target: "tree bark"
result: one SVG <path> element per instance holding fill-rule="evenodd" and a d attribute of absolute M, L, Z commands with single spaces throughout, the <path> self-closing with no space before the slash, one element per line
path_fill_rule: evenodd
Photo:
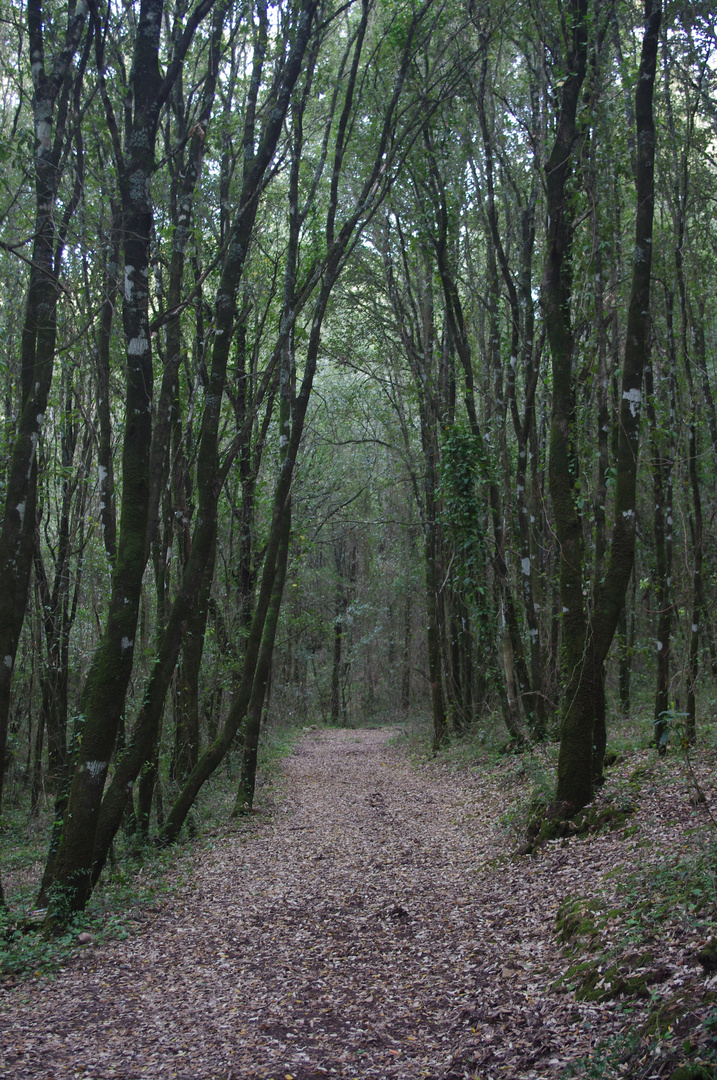
<path fill-rule="evenodd" d="M 27 11 L 33 86 L 35 217 L 29 286 L 22 337 L 21 362 L 21 403 L 8 474 L 4 513 L 0 535 L 0 647 L 0 805 L 2 800 L 12 676 L 26 608 L 33 557 L 37 500 L 37 452 L 52 379 L 56 344 L 59 283 L 64 238 L 56 223 L 55 212 L 64 156 L 70 92 L 78 103 L 85 65 L 81 63 L 72 86 L 72 66 L 85 33 L 86 9 L 82 3 L 71 10 L 64 40 L 51 64 L 46 64 L 43 13 L 40 0 L 29 0 Z M 65 232 L 78 198 L 74 194 L 65 212 Z"/>
<path fill-rule="evenodd" d="M 587 6 L 580 0 L 571 3 L 572 37 L 567 76 L 563 86 L 557 135 L 546 170 L 549 220 L 548 246 L 543 281 L 543 301 L 553 364 L 553 414 L 551 432 L 550 484 L 560 553 L 560 589 L 563 618 L 564 688 L 556 805 L 572 812 L 591 801 L 595 771 L 602 765 L 593 739 L 604 699 L 603 666 L 619 619 L 634 561 L 637 458 L 643 374 L 649 348 L 649 310 L 654 194 L 654 128 L 652 101 L 661 10 L 659 4 L 645 0 L 645 27 L 636 93 L 636 114 L 638 154 L 636 184 L 637 198 L 635 251 L 622 376 L 616 475 L 615 516 L 604 579 L 597 584 L 591 624 L 588 620 L 582 590 L 585 567 L 581 519 L 575 499 L 577 475 L 575 389 L 571 372 L 574 346 L 570 317 L 570 255 L 571 235 L 567 199 L 567 169 L 578 134 L 576 120 L 578 99 L 585 73 L 587 50 Z"/>

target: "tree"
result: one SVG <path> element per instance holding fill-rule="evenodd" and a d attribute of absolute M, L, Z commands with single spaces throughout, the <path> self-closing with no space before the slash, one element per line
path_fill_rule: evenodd
<path fill-rule="evenodd" d="M 55 216 L 60 184 L 76 133 L 69 120 L 73 109 L 79 112 L 89 40 L 86 34 L 86 9 L 83 4 L 69 9 L 66 30 L 53 58 L 46 58 L 46 29 L 40 0 L 30 0 L 27 10 L 33 90 L 33 97 L 35 218 L 29 284 L 22 335 L 20 411 L 7 478 L 4 514 L 0 536 L 0 571 L 4 584 L 0 601 L 0 756 L 0 802 L 2 794 L 12 677 L 27 602 L 36 524 L 37 488 L 37 450 L 53 374 L 61 269 L 67 231 L 79 199 L 80 178 L 77 174 L 58 224 Z M 79 63 L 75 62 L 84 37 L 86 44 Z"/>
<path fill-rule="evenodd" d="M 643 375 L 649 344 L 649 312 L 653 214 L 655 137 L 652 107 L 661 7 L 647 0 L 641 62 L 637 81 L 635 111 L 637 143 L 635 249 L 622 376 L 613 528 L 605 575 L 597 584 L 590 616 L 583 597 L 585 558 L 580 509 L 575 499 L 578 472 L 574 369 L 575 346 L 570 316 L 572 223 L 568 186 L 570 164 L 578 136 L 578 100 L 587 69 L 588 47 L 588 6 L 580 0 L 570 5 L 565 37 L 565 80 L 562 87 L 555 141 L 546 165 L 547 204 L 549 227 L 541 296 L 552 357 L 553 393 L 550 451 L 550 484 L 556 531 L 560 547 L 560 594 L 563 617 L 564 687 L 556 799 L 570 814 L 591 801 L 595 776 L 601 773 L 605 743 L 604 666 L 623 603 L 634 560 L 637 463 Z"/>

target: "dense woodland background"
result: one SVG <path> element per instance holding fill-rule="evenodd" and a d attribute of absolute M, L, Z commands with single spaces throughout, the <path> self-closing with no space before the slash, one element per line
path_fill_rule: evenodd
<path fill-rule="evenodd" d="M 2 404 L 0 438 L 0 756 L 7 797 L 56 807 L 38 904 L 59 921 L 86 903 L 120 826 L 174 840 L 202 786 L 229 754 L 238 755 L 236 812 L 251 809 L 260 725 L 279 721 L 355 724 L 430 712 L 436 745 L 476 730 L 512 749 L 562 733 L 557 800 L 567 814 L 588 801 L 601 774 L 606 731 L 637 714 L 660 743 L 680 724 L 693 740 L 714 700 L 717 500 L 715 383 L 717 36 L 710 4 L 549 0 L 479 3 L 329 0 L 142 2 L 3 2 L 0 84 Z"/>

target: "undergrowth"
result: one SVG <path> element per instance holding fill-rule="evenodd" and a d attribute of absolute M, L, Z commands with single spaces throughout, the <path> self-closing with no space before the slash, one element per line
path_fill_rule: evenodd
<path fill-rule="evenodd" d="M 676 753 L 661 761 L 654 748 L 635 765 L 629 756 L 612 786 L 617 797 L 631 797 L 638 805 L 643 792 L 653 798 L 662 795 L 661 821 L 667 828 L 682 806 L 682 831 L 663 848 L 643 837 L 639 817 L 621 835 L 634 841 L 595 893 L 567 897 L 559 907 L 555 932 L 569 963 L 552 988 L 573 994 L 577 1000 L 596 1003 L 621 1002 L 626 1010 L 625 1039 L 615 1041 L 587 1060 L 576 1064 L 572 1075 L 599 1078 L 667 1078 L 671 1080 L 713 1080 L 717 1075 L 717 992 L 705 978 L 717 971 L 717 942 L 712 936 L 717 920 L 717 831 L 690 761 Z M 674 967 L 664 946 L 676 942 L 680 961 Z M 637 1003 L 642 1003 L 639 1013 L 630 1014 Z M 711 751 L 702 752 L 707 762 Z"/>

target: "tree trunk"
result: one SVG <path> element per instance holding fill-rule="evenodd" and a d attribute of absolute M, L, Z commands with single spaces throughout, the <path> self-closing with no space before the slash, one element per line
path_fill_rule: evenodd
<path fill-rule="evenodd" d="M 234 815 L 251 813 L 255 790 L 260 730 L 264 703 L 271 667 L 271 661 L 285 583 L 291 528 L 291 506 L 289 501 L 284 510 L 271 597 L 264 623 L 262 638 L 254 673 L 252 690 L 246 714 L 241 769 L 234 810 Z"/>
<path fill-rule="evenodd" d="M 0 802 L 1 806 L 7 741 L 11 685 L 20 634 L 26 610 L 33 556 L 37 499 L 37 452 L 53 374 L 57 326 L 58 284 L 66 229 L 80 195 L 77 185 L 65 211 L 64 230 L 56 228 L 55 211 L 66 146 L 66 127 L 71 89 L 78 103 L 84 67 L 78 71 L 73 89 L 70 71 L 85 30 L 86 8 L 81 4 L 71 11 L 63 43 L 52 64 L 45 64 L 43 12 L 40 0 L 29 0 L 27 13 L 33 86 L 35 217 L 29 287 L 22 337 L 21 366 L 21 403 L 7 480 L 4 514 L 0 534 L 0 646 Z M 55 119 L 55 108 L 59 99 L 61 106 Z"/>
<path fill-rule="evenodd" d="M 670 595 L 672 552 L 672 470 L 671 453 L 663 453 L 659 432 L 652 366 L 648 363 L 645 374 L 645 382 L 653 478 L 653 492 L 654 500 L 653 523 L 655 551 L 655 606 L 657 618 L 656 637 L 656 682 L 654 706 L 655 741 L 659 751 L 664 752 L 664 741 L 666 730 L 666 718 L 669 706 L 672 606 Z M 667 436 L 671 443 L 676 417 L 672 417 Z"/>
<path fill-rule="evenodd" d="M 406 590 L 404 608 L 401 674 L 401 692 L 400 703 L 401 713 L 405 716 L 409 711 L 411 699 L 411 671 L 412 649 L 412 589 L 409 581 Z"/>
<path fill-rule="evenodd" d="M 345 543 L 342 537 L 334 542 L 334 552 L 336 575 L 336 585 L 333 630 L 333 648 L 331 690 L 330 697 L 330 719 L 332 724 L 338 726 L 341 719 L 341 684 L 343 641 L 344 635 L 344 617 L 346 612 L 347 602 L 345 579 L 346 559 Z"/>
<path fill-rule="evenodd" d="M 572 373 L 574 339 L 571 318 L 570 252 L 572 237 L 568 185 L 574 147 L 578 137 L 576 120 L 578 100 L 585 75 L 587 55 L 587 5 L 584 0 L 570 0 L 567 15 L 572 34 L 562 90 L 556 137 L 546 168 L 548 231 L 541 297 L 552 360 L 553 408 L 550 434 L 549 480 L 556 535 L 560 548 L 559 577 L 562 626 L 563 709 L 561 731 L 562 773 L 559 768 L 557 801 L 564 800 L 577 809 L 592 798 L 593 670 L 587 655 L 586 614 L 582 591 L 584 555 L 582 525 L 574 497 L 578 473 L 575 406 Z"/>
<path fill-rule="evenodd" d="M 691 409 L 689 433 L 688 469 L 693 508 L 692 524 L 693 544 L 692 605 L 687 677 L 686 737 L 691 746 L 696 740 L 697 687 L 699 671 L 699 656 L 704 604 L 703 566 L 704 556 L 704 528 L 701 489 L 699 473 L 700 445 L 696 395 L 697 391 L 692 374 L 690 357 L 685 353 L 691 399 Z M 692 320 L 694 358 L 696 367 L 704 369 L 706 360 L 704 328 L 700 309 L 700 317 Z"/>
<path fill-rule="evenodd" d="M 543 285 L 543 299 L 553 361 L 553 411 L 550 476 L 556 531 L 561 548 L 560 578 L 564 660 L 563 711 L 555 804 L 562 808 L 579 809 L 592 799 L 594 773 L 600 769 L 594 739 L 602 699 L 603 667 L 619 619 L 634 561 L 636 480 L 643 373 L 649 350 L 649 311 L 654 195 L 654 128 L 652 101 L 661 10 L 659 4 L 646 0 L 643 45 L 636 92 L 636 119 L 638 136 L 636 234 L 631 291 L 623 365 L 616 472 L 615 516 L 605 576 L 597 585 L 592 620 L 589 624 L 582 593 L 584 558 L 581 520 L 574 497 L 577 474 L 574 387 L 571 372 L 573 341 L 570 319 L 570 276 L 568 266 L 571 239 L 566 198 L 567 167 L 577 134 L 576 110 L 587 57 L 587 7 L 581 0 L 573 2 L 573 45 L 568 77 L 563 85 L 561 109 L 555 144 L 547 165 L 548 208 L 550 225 Z"/>

